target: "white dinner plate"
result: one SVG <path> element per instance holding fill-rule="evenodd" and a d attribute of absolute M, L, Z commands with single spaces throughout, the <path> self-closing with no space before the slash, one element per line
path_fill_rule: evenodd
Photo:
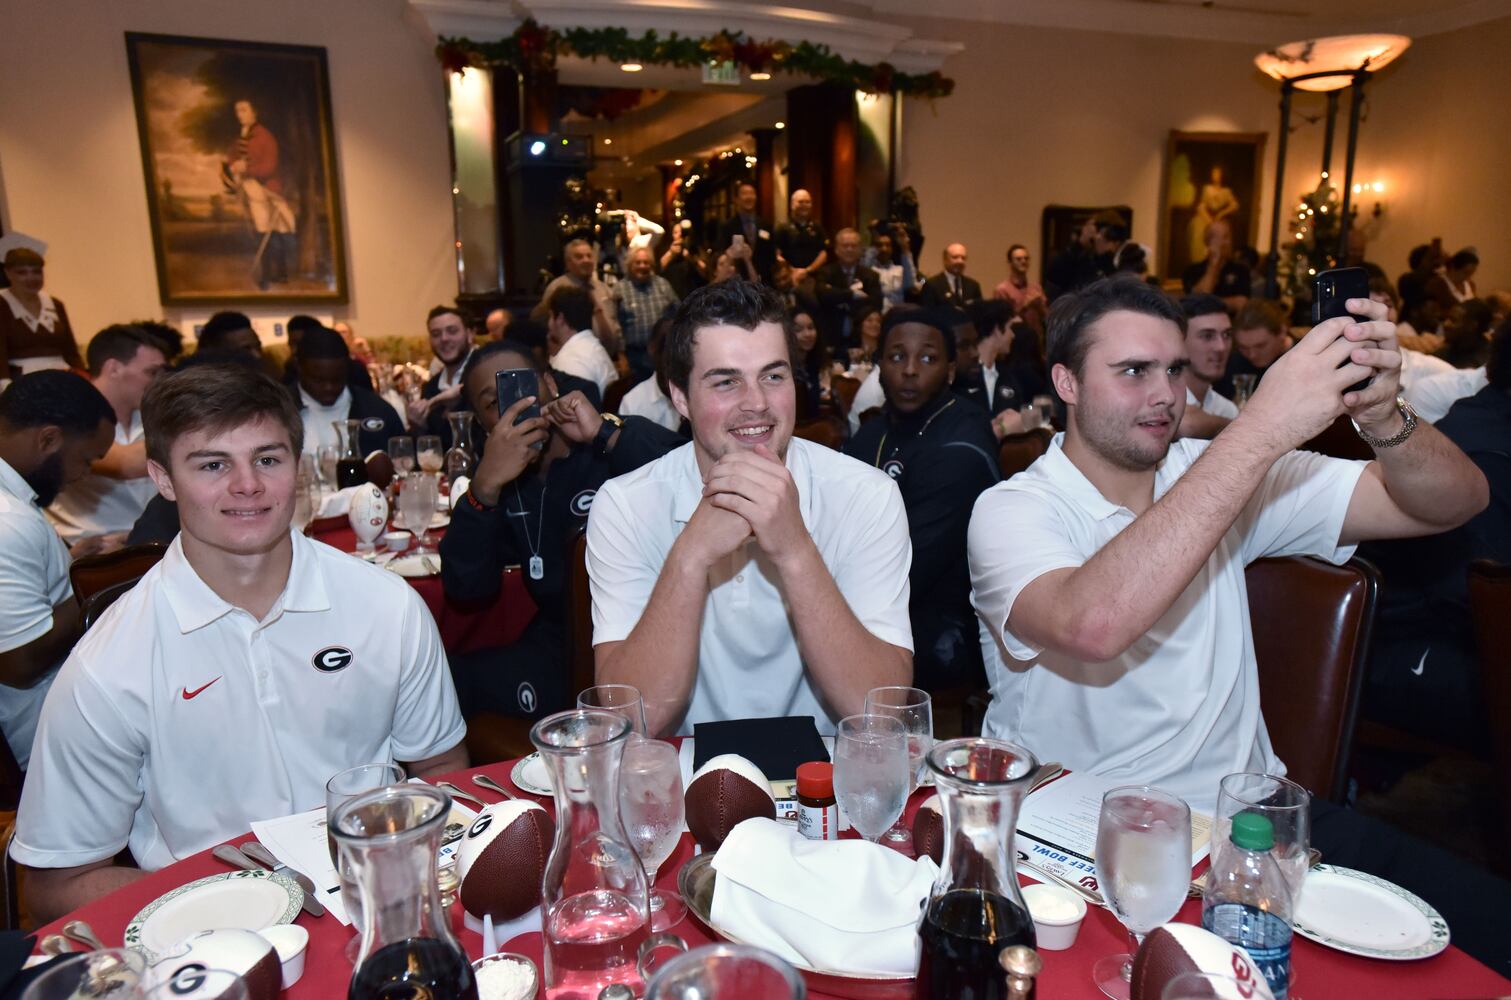
<path fill-rule="evenodd" d="M 448 526 L 451 521 L 451 515 L 449 510 L 434 513 L 428 526 L 427 530 L 436 530 Z"/>
<path fill-rule="evenodd" d="M 511 771 L 511 779 L 516 786 L 531 794 L 549 797 L 554 795 L 550 771 L 541 754 L 537 751 L 525 757 L 516 763 Z"/>
<path fill-rule="evenodd" d="M 147 905 L 126 925 L 124 945 L 141 950 L 151 964 L 161 954 L 193 934 L 206 930 L 230 928 L 257 931 L 273 926 L 293 922 L 301 910 L 304 894 L 300 887 L 286 875 L 261 870 L 228 872 L 202 878 L 170 891 Z"/>
<path fill-rule="evenodd" d="M 1448 924 L 1435 909 L 1419 897 L 1390 882 L 1353 869 L 1320 863 L 1307 874 L 1294 918 L 1294 931 L 1311 940 L 1346 953 L 1387 960 L 1413 960 L 1434 956 L 1446 949 L 1450 938 Z"/>
<path fill-rule="evenodd" d="M 438 553 L 430 552 L 423 554 L 408 554 L 394 558 L 386 564 L 386 569 L 408 578 L 428 577 L 440 574 L 441 558 Z"/>

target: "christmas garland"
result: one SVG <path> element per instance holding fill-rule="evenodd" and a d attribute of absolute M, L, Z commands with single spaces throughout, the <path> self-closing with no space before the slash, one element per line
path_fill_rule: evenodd
<path fill-rule="evenodd" d="M 955 82 L 936 71 L 925 74 L 905 74 L 886 62 L 871 65 L 839 56 L 826 46 L 805 41 L 794 44 L 779 40 L 754 41 L 741 32 L 722 31 L 705 38 L 684 37 L 675 32 L 663 37 L 653 30 L 636 37 L 623 28 L 574 28 L 558 31 L 528 19 L 510 36 L 495 42 L 480 42 L 458 37 L 441 37 L 435 53 L 445 70 L 460 73 L 471 67 L 510 67 L 527 73 L 552 70 L 558 57 L 604 58 L 614 62 L 689 68 L 712 62 L 733 62 L 751 73 L 785 73 L 821 79 L 871 93 L 890 93 L 927 98 L 948 97 Z"/>

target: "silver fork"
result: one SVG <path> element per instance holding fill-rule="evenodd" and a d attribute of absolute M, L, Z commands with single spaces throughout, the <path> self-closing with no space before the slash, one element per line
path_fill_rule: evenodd
<path fill-rule="evenodd" d="M 483 774 L 475 774 L 471 779 L 474 784 L 498 793 L 509 799 L 517 799 L 516 795 L 496 781 Z"/>

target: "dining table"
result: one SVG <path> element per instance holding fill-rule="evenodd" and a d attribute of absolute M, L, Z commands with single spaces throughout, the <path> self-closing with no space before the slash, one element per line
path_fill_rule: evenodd
<path fill-rule="evenodd" d="M 1355 956 L 1328 948 L 1296 935 L 1293 945 L 1293 999 L 1302 1000 L 1376 996 L 1402 1000 L 1466 1000 L 1511 996 L 1511 982 L 1453 946 L 1428 959 L 1393 961 Z M 71 919 L 87 920 L 108 947 L 120 945 L 127 924 L 151 901 L 193 880 L 231 870 L 207 849 L 125 886 L 37 930 L 37 939 L 59 931 Z M 1100 1000 L 1102 994 L 1092 979 L 1091 967 L 1101 957 L 1126 951 L 1128 937 L 1112 912 L 1092 905 L 1070 949 L 1040 952 L 1044 968 L 1038 980 L 1038 997 L 1059 1000 Z M 345 995 L 353 971 L 343 952 L 354 931 L 330 915 L 315 919 L 301 911 L 296 922 L 309 930 L 310 940 L 304 976 L 284 994 L 290 1000 L 328 1000 Z M 554 814 L 552 799 L 533 795 L 513 782 L 511 773 L 517 761 L 505 761 L 434 777 L 436 781 L 449 780 L 488 804 L 504 798 L 471 782 L 473 775 L 486 775 L 523 799 L 537 802 Z M 659 870 L 656 885 L 676 895 L 680 871 L 695 853 L 690 833 L 684 834 L 675 853 Z M 670 930 L 693 948 L 719 939 L 717 935 L 690 914 Z M 502 950 L 529 956 L 540 967 L 543 951 L 542 933 L 528 932 L 499 943 Z M 483 957 L 481 936 L 466 928 L 460 906 L 451 907 L 454 933 L 471 959 Z M 912 998 L 911 988 L 862 986 L 843 995 L 864 998 Z M 1200 924 L 1200 900 L 1188 900 L 1175 918 L 1178 923 Z M 932 791 L 923 787 L 911 797 L 904 816 L 908 821 Z M 825 1000 L 838 994 L 809 990 L 808 997 Z M 239 844 L 253 838 L 248 832 L 227 842 Z"/>

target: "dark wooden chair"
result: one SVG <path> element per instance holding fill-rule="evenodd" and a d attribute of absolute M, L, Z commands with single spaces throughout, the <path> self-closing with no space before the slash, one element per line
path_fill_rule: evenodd
<path fill-rule="evenodd" d="M 1476 559 L 1468 569 L 1469 602 L 1474 625 L 1482 692 L 1485 701 L 1486 715 L 1490 721 L 1492 752 L 1502 827 L 1501 843 L 1511 843 L 1511 671 L 1511 662 L 1508 657 L 1511 646 L 1511 566 Z M 1502 871 L 1511 871 L 1511 866 L 1502 864 Z"/>
<path fill-rule="evenodd" d="M 137 584 L 141 577 L 135 577 L 112 584 L 96 592 L 83 602 L 81 610 L 81 623 L 83 631 L 88 631 L 112 604 Z"/>
<path fill-rule="evenodd" d="M 166 544 L 153 542 L 127 546 L 113 552 L 88 556 L 75 560 L 70 568 L 70 580 L 76 601 L 83 608 L 91 596 L 102 590 L 125 581 L 135 581 L 159 562 L 166 551 Z"/>
<path fill-rule="evenodd" d="M 838 450 L 844 442 L 844 432 L 838 420 L 834 418 L 821 416 L 817 419 L 797 424 L 793 431 L 793 435 Z"/>
<path fill-rule="evenodd" d="M 1047 451 L 1054 435 L 1054 430 L 1043 427 L 1008 436 L 1000 443 L 998 456 L 999 468 L 1004 479 L 1010 478 L 1017 473 L 1025 470 Z"/>
<path fill-rule="evenodd" d="M 1338 418 L 1318 435 L 1300 446 L 1301 450 L 1308 450 L 1332 457 L 1353 460 L 1371 460 L 1375 457 L 1373 452 L 1358 435 L 1347 415 Z"/>
<path fill-rule="evenodd" d="M 831 394 L 842 416 L 848 417 L 851 408 L 861 385 L 861 380 L 845 375 L 834 375 L 831 380 Z"/>
<path fill-rule="evenodd" d="M 602 404 L 603 412 L 617 414 L 624 397 L 637 381 L 632 377 L 626 376 L 616 380 L 607 387 L 603 395 Z"/>
<path fill-rule="evenodd" d="M 1311 557 L 1264 558 L 1250 565 L 1245 573 L 1264 718 L 1274 750 L 1287 767 L 1289 777 L 1318 796 L 1340 803 L 1346 795 L 1349 764 L 1379 586 L 1378 572 L 1358 557 L 1339 567 Z"/>

